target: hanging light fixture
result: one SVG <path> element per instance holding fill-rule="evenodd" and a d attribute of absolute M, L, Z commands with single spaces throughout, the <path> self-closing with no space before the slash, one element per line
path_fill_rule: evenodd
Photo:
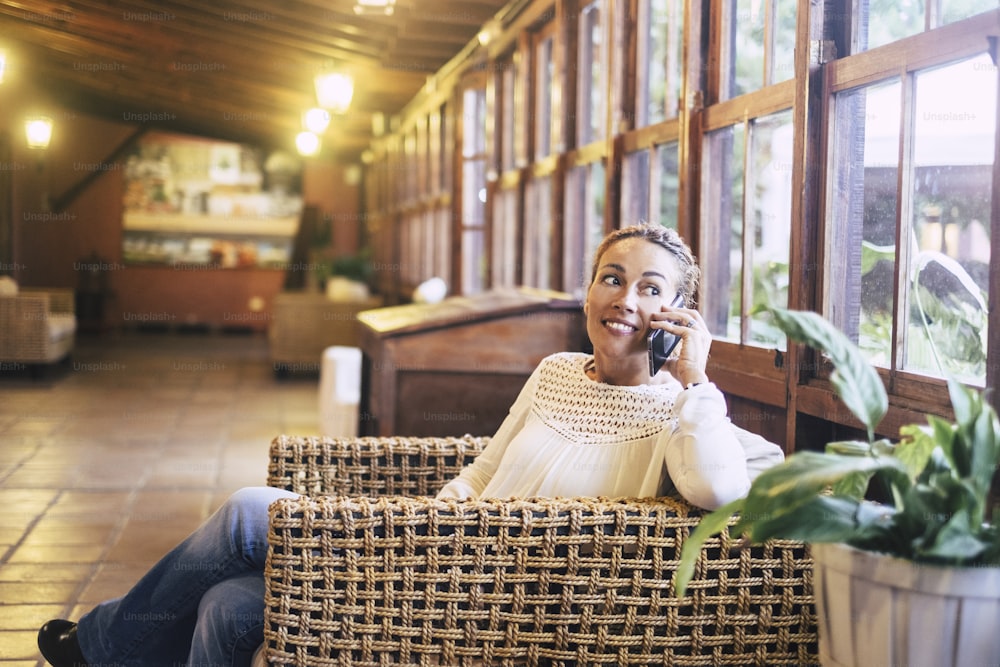
<path fill-rule="evenodd" d="M 305 129 L 317 135 L 322 135 L 326 130 L 329 125 L 330 119 L 330 113 L 325 109 L 319 107 L 310 109 L 303 113 L 302 123 Z"/>
<path fill-rule="evenodd" d="M 314 133 L 307 131 L 303 131 L 298 134 L 296 138 L 296 146 L 300 155 L 307 157 L 316 155 L 319 151 L 321 146 L 320 138 Z"/>
<path fill-rule="evenodd" d="M 394 13 L 395 0 L 356 0 L 354 11 L 356 15 L 384 15 L 388 16 Z"/>
<path fill-rule="evenodd" d="M 351 102 L 354 86 L 352 78 L 347 74 L 340 72 L 323 72 L 315 77 L 314 83 L 318 105 L 332 113 L 342 114 L 346 112 Z"/>
<path fill-rule="evenodd" d="M 47 149 L 49 145 L 51 138 L 53 122 L 51 118 L 44 116 L 33 116 L 25 120 L 25 131 L 27 144 L 30 149 Z"/>

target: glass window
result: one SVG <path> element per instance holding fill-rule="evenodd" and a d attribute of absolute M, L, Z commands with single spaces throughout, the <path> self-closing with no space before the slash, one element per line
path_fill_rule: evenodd
<path fill-rule="evenodd" d="M 848 90 L 835 96 L 835 124 L 848 134 L 835 144 L 834 188 L 830 195 L 831 227 L 840 222 L 849 230 L 841 234 L 830 232 L 837 249 L 846 248 L 847 267 L 831 274 L 828 292 L 842 287 L 842 296 L 827 307 L 848 325 L 845 329 L 878 365 L 937 376 L 951 373 L 970 383 L 985 384 L 990 225 L 996 117 L 997 69 L 985 55 L 917 72 L 909 79 Z M 843 209 L 863 212 L 863 225 L 853 224 Z M 901 216 L 903 239 L 897 241 L 896 220 Z M 904 106 L 908 84 L 912 84 L 911 107 Z M 864 146 L 858 146 L 850 138 L 865 136 Z M 898 192 L 899 182 L 907 183 L 906 191 Z M 900 158 L 900 145 L 910 150 Z"/>
<path fill-rule="evenodd" d="M 487 158 L 486 153 L 486 93 L 483 87 L 465 89 L 463 96 L 463 131 L 461 216 L 461 294 L 473 294 L 482 291 L 485 285 L 485 223 Z"/>
<path fill-rule="evenodd" d="M 858 51 L 877 47 L 996 8 L 998 4 L 996 0 L 866 0 L 857 3 L 854 31 Z"/>
<path fill-rule="evenodd" d="M 792 118 L 790 110 L 710 132 L 706 138 L 706 169 L 703 173 L 702 265 L 710 267 L 703 282 L 702 311 L 714 336 L 738 342 L 781 348 L 785 343 L 785 335 L 772 326 L 764 315 L 755 313 L 755 306 L 787 306 L 789 236 L 791 220 Z"/>
<path fill-rule="evenodd" d="M 553 107 L 552 103 L 554 71 L 553 49 L 554 39 L 551 35 L 538 38 L 534 52 L 535 58 L 535 118 L 534 154 L 536 159 L 542 159 L 550 155 L 552 148 L 552 117 Z"/>
<path fill-rule="evenodd" d="M 833 121 L 830 127 L 831 161 L 835 166 L 834 179 L 830 194 L 829 222 L 826 245 L 846 261 L 827 261 L 827 291 L 840 296 L 827 303 L 827 316 L 864 350 L 873 364 L 890 367 L 893 308 L 893 284 L 895 272 L 895 248 L 901 101 L 901 84 L 895 81 L 853 89 L 835 96 Z M 851 137 L 864 138 L 859 143 Z"/>
<path fill-rule="evenodd" d="M 515 132 L 519 125 L 517 111 L 518 107 L 515 103 L 517 72 L 514 60 L 510 59 L 500 62 L 500 77 L 501 116 L 500 157 L 501 171 L 508 171 L 516 168 Z"/>
<path fill-rule="evenodd" d="M 637 32 L 636 113 L 636 128 L 650 125 L 678 116 L 682 82 L 683 26 L 683 3 L 676 0 L 639 0 L 639 16 L 636 21 Z"/>
<path fill-rule="evenodd" d="M 575 167 L 568 172 L 565 194 L 566 199 L 565 206 L 567 223 L 565 227 L 565 259 L 563 267 L 563 289 L 583 299 L 590 280 L 590 262 L 604 234 L 605 182 L 606 171 L 604 162 L 595 162 Z"/>
<path fill-rule="evenodd" d="M 548 289 L 553 288 L 551 270 L 553 224 L 552 213 L 552 182 L 551 175 L 534 179 L 527 184 L 526 207 L 524 225 L 525 230 L 522 254 L 524 258 L 524 269 L 523 284 L 527 286 Z"/>
<path fill-rule="evenodd" d="M 650 209 L 659 212 L 659 217 L 652 220 L 672 229 L 678 229 L 679 215 L 679 189 L 680 183 L 679 160 L 679 146 L 677 142 L 668 142 L 655 147 L 659 172 L 659 187 L 652 189 L 653 200 Z"/>
<path fill-rule="evenodd" d="M 605 134 L 607 107 L 607 77 L 608 67 L 604 14 L 605 0 L 595 0 L 582 8 L 579 21 L 578 50 L 578 101 L 577 144 L 583 145 L 603 139 Z"/>
<path fill-rule="evenodd" d="M 646 221 L 677 229 L 679 209 L 679 171 L 678 142 L 674 141 L 657 145 L 649 150 L 636 151 L 625 156 L 622 171 L 622 195 L 620 204 L 622 225 L 641 221 Z M 652 161 L 651 154 L 656 158 Z"/>
<path fill-rule="evenodd" d="M 730 99 L 794 77 L 794 52 L 797 4 L 795 0 L 728 0 L 727 5 L 728 10 L 722 14 L 722 32 L 727 38 L 723 40 L 720 91 L 720 99 Z"/>
<path fill-rule="evenodd" d="M 492 287 L 513 287 L 517 285 L 519 276 L 517 255 L 518 221 L 517 211 L 519 190 L 516 188 L 497 190 L 493 203 L 492 240 L 493 245 L 492 278 Z"/>
<path fill-rule="evenodd" d="M 648 150 L 640 150 L 625 155 L 622 166 L 622 178 L 620 208 L 621 226 L 649 220 L 650 191 L 649 187 L 650 171 L 650 159 Z"/>

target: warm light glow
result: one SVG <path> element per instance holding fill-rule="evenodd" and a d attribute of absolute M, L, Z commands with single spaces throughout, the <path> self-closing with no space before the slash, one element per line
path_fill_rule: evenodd
<path fill-rule="evenodd" d="M 303 114 L 303 125 L 305 129 L 317 135 L 323 134 L 329 125 L 330 121 L 330 115 L 327 110 L 320 108 L 311 108 Z"/>
<path fill-rule="evenodd" d="M 337 72 L 328 72 L 317 75 L 315 79 L 316 96 L 319 106 L 333 113 L 345 113 L 350 104 L 353 94 L 353 80 L 349 75 Z"/>
<path fill-rule="evenodd" d="M 6 52 L 0 49 L 0 83 L 4 82 L 3 81 L 6 67 Z"/>
<path fill-rule="evenodd" d="M 356 0 L 354 11 L 357 15 L 376 14 L 393 15 L 395 0 Z"/>
<path fill-rule="evenodd" d="M 27 143 L 30 149 L 46 149 L 49 145 L 51 139 L 52 127 L 52 122 L 51 118 L 38 116 L 30 118 L 25 121 L 25 130 Z"/>
<path fill-rule="evenodd" d="M 296 147 L 301 156 L 311 156 L 315 155 L 319 152 L 321 144 L 319 137 L 311 132 L 307 131 L 303 131 L 296 136 Z"/>

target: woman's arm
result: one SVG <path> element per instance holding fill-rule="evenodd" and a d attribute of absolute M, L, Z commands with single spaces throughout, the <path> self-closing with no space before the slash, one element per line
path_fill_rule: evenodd
<path fill-rule="evenodd" d="M 682 390 L 675 404 L 678 418 L 676 428 L 669 434 L 665 452 L 666 467 L 671 480 L 679 493 L 692 504 L 705 509 L 715 509 L 746 494 L 754 477 L 768 467 L 782 460 L 784 454 L 778 446 L 733 425 L 728 418 L 725 399 L 720 390 L 711 382 Z"/>
<path fill-rule="evenodd" d="M 478 498 L 495 474 L 510 442 L 523 427 L 531 406 L 537 384 L 538 368 L 529 378 L 511 407 L 507 416 L 484 450 L 451 481 L 442 488 L 436 496 L 440 499 L 457 499 Z"/>

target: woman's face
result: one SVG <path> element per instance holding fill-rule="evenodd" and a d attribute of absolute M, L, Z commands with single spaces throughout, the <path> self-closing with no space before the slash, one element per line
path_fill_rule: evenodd
<path fill-rule="evenodd" d="M 624 239 L 610 246 L 599 259 L 596 274 L 588 290 L 584 309 L 587 319 L 587 331 L 596 354 L 607 357 L 623 357 L 646 354 L 646 336 L 649 330 L 650 315 L 669 305 L 679 291 L 681 272 L 677 259 L 666 249 L 645 239 L 632 237 Z"/>

